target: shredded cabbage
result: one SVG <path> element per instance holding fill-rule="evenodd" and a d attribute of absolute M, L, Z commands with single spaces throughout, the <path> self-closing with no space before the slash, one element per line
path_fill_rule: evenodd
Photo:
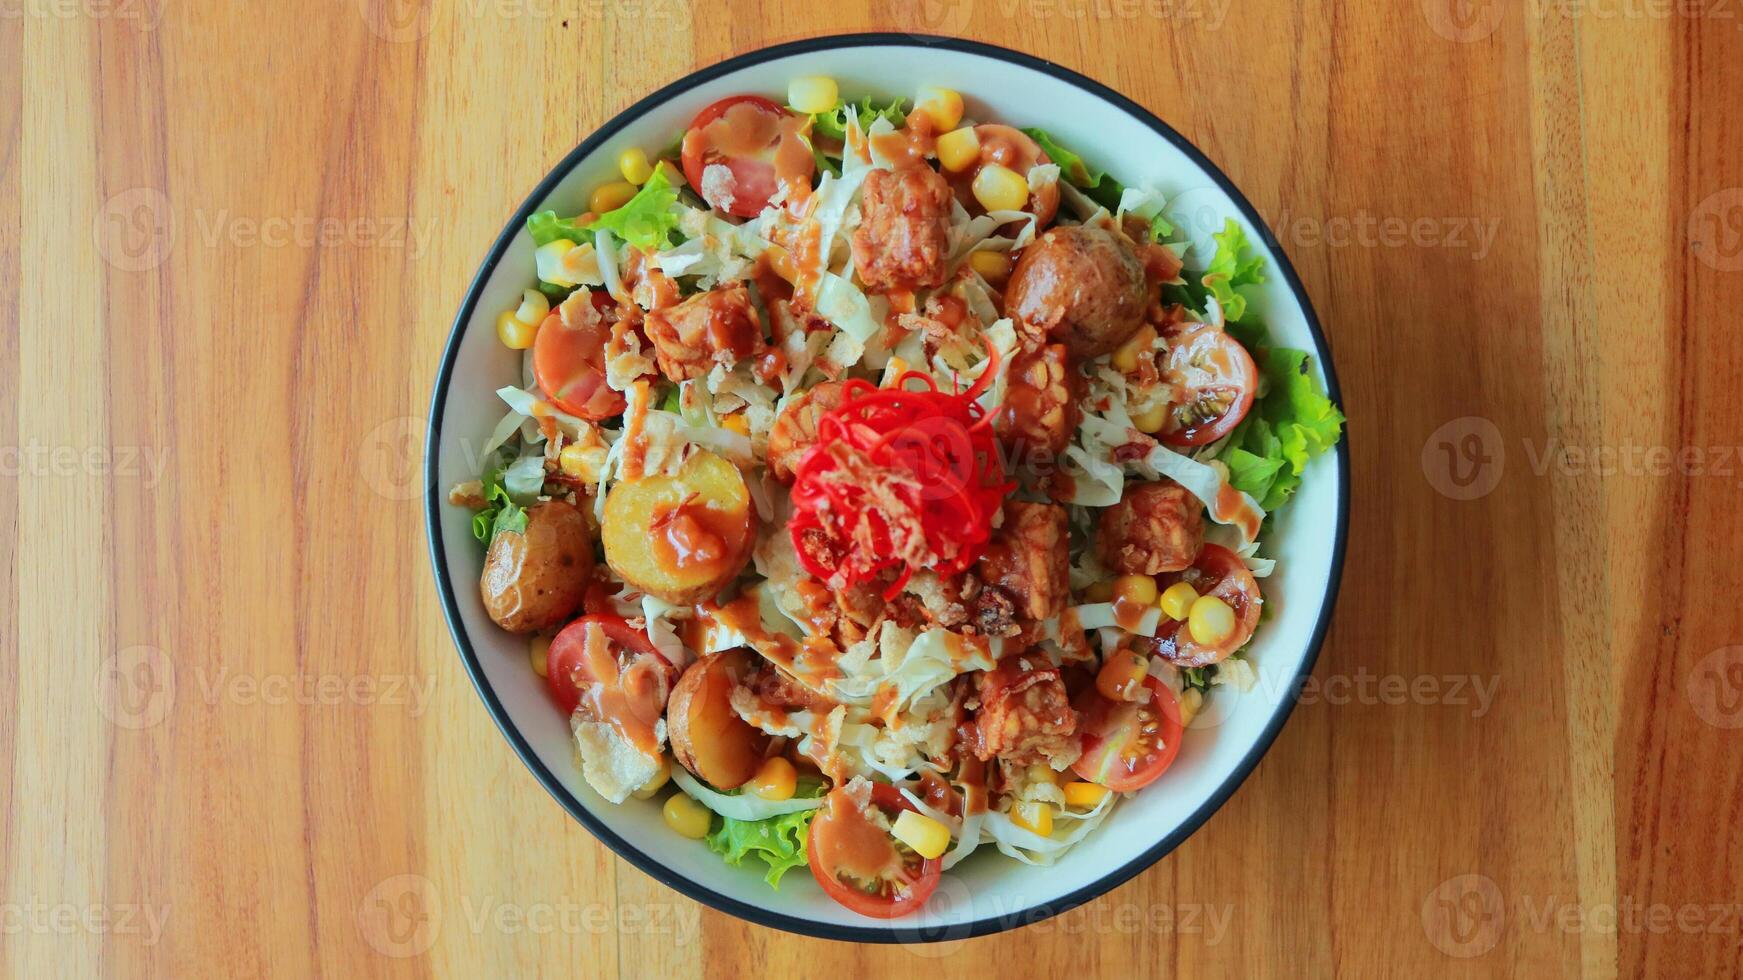
<path fill-rule="evenodd" d="M 671 769 L 671 779 L 683 790 L 714 813 L 739 820 L 757 820 L 816 809 L 822 806 L 823 798 L 801 799 L 797 797 L 782 801 L 769 801 L 753 794 L 723 794 L 708 787 L 681 766 L 674 765 Z"/>

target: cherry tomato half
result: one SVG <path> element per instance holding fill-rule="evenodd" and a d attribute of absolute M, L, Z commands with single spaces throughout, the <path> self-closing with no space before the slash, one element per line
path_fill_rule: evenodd
<path fill-rule="evenodd" d="M 1253 359 L 1240 343 L 1213 325 L 1200 325 L 1170 336 L 1161 366 L 1163 379 L 1179 393 L 1159 438 L 1174 446 L 1195 446 L 1211 443 L 1232 431 L 1248 413 L 1256 394 L 1258 375 Z"/>
<path fill-rule="evenodd" d="M 1146 703 L 1111 700 L 1091 689 L 1083 693 L 1075 706 L 1083 715 L 1084 751 L 1073 767 L 1078 776 L 1117 792 L 1134 791 L 1152 783 L 1171 765 L 1178 753 L 1185 726 L 1176 694 L 1158 679 L 1147 675 L 1143 684 L 1151 695 Z"/>
<path fill-rule="evenodd" d="M 807 187 L 815 166 L 814 157 L 793 123 L 799 119 L 774 101 L 757 95 L 740 95 L 721 99 L 699 112 L 681 140 L 681 158 L 687 182 L 711 206 L 742 217 L 756 217 L 779 189 L 783 177 L 790 181 L 803 180 Z M 704 179 L 709 166 L 722 165 L 731 173 L 730 199 L 721 200 L 721 191 Z"/>
<path fill-rule="evenodd" d="M 828 896 L 848 909 L 872 918 L 895 918 L 912 913 L 926 901 L 937 887 L 942 871 L 941 859 L 924 859 L 895 840 L 888 831 L 868 818 L 845 787 L 831 791 L 810 826 L 807 847 L 811 871 Z M 916 810 L 892 785 L 873 783 L 869 802 L 891 820 L 902 810 Z"/>
<path fill-rule="evenodd" d="M 606 385 L 605 348 L 610 329 L 604 315 L 614 302 L 604 291 L 592 291 L 590 300 L 599 316 L 586 318 L 572 326 L 566 323 L 558 310 L 553 309 L 539 328 L 533 347 L 533 366 L 535 378 L 547 397 L 562 411 L 581 418 L 597 421 L 621 414 L 627 408 L 624 395 Z"/>
<path fill-rule="evenodd" d="M 1213 595 L 1230 605 L 1236 615 L 1236 628 L 1226 641 L 1215 645 L 1200 644 L 1195 641 L 1186 622 L 1175 624 L 1165 618 L 1161 629 L 1151 642 L 1151 652 L 1180 667 L 1201 667 L 1221 661 L 1248 641 L 1256 628 L 1261 610 L 1262 595 L 1256 580 L 1237 555 L 1222 546 L 1206 543 L 1193 566 L 1183 571 L 1157 577 L 1159 586 L 1164 589 L 1179 581 L 1189 582 L 1201 596 Z"/>
<path fill-rule="evenodd" d="M 555 699 L 566 714 L 572 714 L 585 696 L 592 710 L 622 727 L 646 728 L 650 732 L 661 716 L 678 672 L 661 656 L 644 633 L 631 627 L 623 618 L 611 615 L 587 615 L 573 621 L 553 638 L 547 656 L 547 681 Z"/>

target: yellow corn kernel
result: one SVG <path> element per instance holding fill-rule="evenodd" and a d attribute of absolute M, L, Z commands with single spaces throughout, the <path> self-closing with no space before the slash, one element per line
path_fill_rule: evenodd
<path fill-rule="evenodd" d="M 529 644 L 529 657 L 532 668 L 537 675 L 542 678 L 547 676 L 548 653 L 552 638 L 550 636 L 536 635 L 531 640 Z"/>
<path fill-rule="evenodd" d="M 951 840 L 948 828 L 938 821 L 919 812 L 904 809 L 897 816 L 891 828 L 892 836 L 910 847 L 923 858 L 929 860 L 939 858 L 948 848 Z"/>
<path fill-rule="evenodd" d="M 700 840 L 708 834 L 712 820 L 712 814 L 707 808 L 686 794 L 681 792 L 675 794 L 667 800 L 662 809 L 663 818 L 670 829 L 686 838 Z"/>
<path fill-rule="evenodd" d="M 1204 701 L 1204 696 L 1202 691 L 1196 688 L 1189 688 L 1178 697 L 1182 723 L 1182 727 L 1190 726 L 1193 720 L 1202 708 Z"/>
<path fill-rule="evenodd" d="M 1136 605 L 1148 605 L 1157 601 L 1158 597 L 1157 585 L 1153 577 L 1140 574 L 1121 575 L 1113 581 L 1113 592 L 1116 597 Z"/>
<path fill-rule="evenodd" d="M 808 114 L 826 112 L 834 108 L 839 100 L 839 90 L 835 80 L 826 76 L 802 76 L 792 79 L 789 85 L 788 104 L 795 111 Z"/>
<path fill-rule="evenodd" d="M 1117 370 L 1128 373 L 1136 370 L 1141 356 L 1149 350 L 1157 338 L 1157 332 L 1153 326 L 1146 324 L 1116 350 L 1112 356 L 1112 364 Z"/>
<path fill-rule="evenodd" d="M 954 172 L 965 171 L 980 158 L 980 146 L 978 137 L 973 127 L 964 127 L 941 134 L 936 138 L 935 148 L 940 164 L 944 169 Z"/>
<path fill-rule="evenodd" d="M 564 256 L 577 247 L 575 243 L 567 239 L 556 239 L 537 248 L 535 252 L 535 265 L 539 279 L 559 286 L 570 287 L 577 285 L 578 281 L 570 277 L 563 263 Z"/>
<path fill-rule="evenodd" d="M 1188 617 L 1193 605 L 1200 598 L 1192 585 L 1186 582 L 1176 582 L 1162 592 L 1159 599 L 1159 605 L 1165 615 L 1176 621 L 1185 621 Z"/>
<path fill-rule="evenodd" d="M 1029 783 L 1044 783 L 1052 785 L 1058 785 L 1059 775 L 1051 767 L 1041 764 L 1028 766 L 1027 775 Z"/>
<path fill-rule="evenodd" d="M 645 800 L 650 799 L 658 793 L 668 782 L 670 778 L 670 762 L 663 753 L 660 758 L 660 766 L 656 774 L 640 787 L 632 792 L 632 796 L 638 799 Z"/>
<path fill-rule="evenodd" d="M 615 181 L 598 186 L 592 193 L 589 199 L 589 210 L 599 214 L 604 214 L 621 207 L 629 201 L 637 192 L 636 186 L 626 181 Z"/>
<path fill-rule="evenodd" d="M 523 291 L 522 302 L 515 312 L 515 318 L 529 325 L 539 325 L 549 315 L 550 307 L 549 299 L 541 292 L 535 289 L 527 289 Z"/>
<path fill-rule="evenodd" d="M 1158 432 L 1165 426 L 1168 416 L 1168 408 L 1166 404 L 1159 403 L 1151 408 L 1131 416 L 1134 427 L 1144 434 L 1154 434 Z"/>
<path fill-rule="evenodd" d="M 776 756 L 765 760 L 747 785 L 748 791 L 766 800 L 777 802 L 791 799 L 796 791 L 796 770 L 792 763 L 782 757 Z"/>
<path fill-rule="evenodd" d="M 539 325 L 525 323 L 516 317 L 514 310 L 505 310 L 498 317 L 496 327 L 499 338 L 506 347 L 516 350 L 524 350 L 532 347 Z"/>
<path fill-rule="evenodd" d="M 679 188 L 686 186 L 687 181 L 681 169 L 668 159 L 661 159 L 653 168 L 662 173 L 670 187 Z"/>
<path fill-rule="evenodd" d="M 622 151 L 617 158 L 619 170 L 625 181 L 638 186 L 647 182 L 651 177 L 653 170 L 646 153 L 640 147 L 631 147 Z"/>
<path fill-rule="evenodd" d="M 598 483 L 608 452 L 607 447 L 594 445 L 584 446 L 578 443 L 569 443 L 560 451 L 558 459 L 559 468 L 565 475 L 591 483 Z"/>
<path fill-rule="evenodd" d="M 1114 581 L 1110 580 L 1101 580 L 1093 583 L 1084 590 L 1084 597 L 1087 602 L 1094 603 L 1102 603 L 1111 602 L 1114 597 Z"/>
<path fill-rule="evenodd" d="M 902 376 L 911 367 L 903 358 L 892 356 L 886 365 L 882 383 L 882 387 L 893 387 Z"/>
<path fill-rule="evenodd" d="M 955 90 L 933 86 L 922 86 L 917 93 L 915 111 L 924 113 L 930 117 L 936 131 L 942 132 L 953 128 L 960 122 L 963 114 L 963 101 L 961 95 Z"/>
<path fill-rule="evenodd" d="M 1068 806 L 1084 809 L 1091 809 L 1100 804 L 1110 791 L 1106 788 L 1094 783 L 1082 781 L 1072 781 L 1063 787 L 1064 798 Z"/>
<path fill-rule="evenodd" d="M 720 419 L 721 427 L 725 429 L 747 437 L 751 434 L 747 416 L 742 412 L 735 412 L 724 416 Z"/>
<path fill-rule="evenodd" d="M 1193 640 L 1200 645 L 1209 646 L 1219 645 L 1231 638 L 1236 628 L 1236 617 L 1233 609 L 1224 600 L 1212 595 L 1202 596 L 1193 603 L 1189 613 L 1188 625 Z"/>
<path fill-rule="evenodd" d="M 1010 817 L 1015 824 L 1043 837 L 1050 836 L 1053 828 L 1053 809 L 1051 805 L 1036 801 L 1023 801 L 1015 804 L 1010 811 Z"/>
<path fill-rule="evenodd" d="M 1027 181 L 1023 176 L 1000 164 L 986 164 L 976 174 L 972 183 L 972 191 L 977 201 L 988 211 L 1014 211 L 1023 209 L 1029 199 L 1029 189 Z"/>
<path fill-rule="evenodd" d="M 971 252 L 968 257 L 968 263 L 973 270 L 990 284 L 997 285 L 1003 283 L 1011 272 L 1012 264 L 1008 253 L 983 249 Z"/>

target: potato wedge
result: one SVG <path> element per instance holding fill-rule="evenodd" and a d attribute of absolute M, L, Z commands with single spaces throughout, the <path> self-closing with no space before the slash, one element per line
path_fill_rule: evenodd
<path fill-rule="evenodd" d="M 754 515 L 748 487 L 736 466 L 714 453 L 703 451 L 690 456 L 676 476 L 655 475 L 616 484 L 608 494 L 601 524 L 606 562 L 619 577 L 642 591 L 674 604 L 688 604 L 711 598 L 735 578 L 747 562 L 754 543 Z"/>
<path fill-rule="evenodd" d="M 707 655 L 687 669 L 673 689 L 667 708 L 668 735 L 675 759 L 684 767 L 719 790 L 730 790 L 747 782 L 759 770 L 769 737 L 740 718 L 730 704 L 732 690 L 749 675 L 753 654 L 741 648 Z"/>
<path fill-rule="evenodd" d="M 583 513 L 565 501 L 553 500 L 528 507 L 525 532 L 504 531 L 491 540 L 480 581 L 480 591 L 488 616 L 502 628 L 512 633 L 534 633 L 561 625 L 580 608 L 595 563 L 592 532 Z"/>

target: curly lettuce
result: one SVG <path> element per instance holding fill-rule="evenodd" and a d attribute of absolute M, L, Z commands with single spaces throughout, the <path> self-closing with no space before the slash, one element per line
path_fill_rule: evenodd
<path fill-rule="evenodd" d="M 678 228 L 680 214 L 674 207 L 678 200 L 678 191 L 669 182 L 662 167 L 655 170 L 632 198 L 620 207 L 582 222 L 575 218 L 565 219 L 548 209 L 528 216 L 527 228 L 535 243 L 541 246 L 560 239 L 579 243 L 592 240 L 594 231 L 604 229 L 628 244 L 643 249 L 663 249 L 672 246 L 671 235 Z"/>
<path fill-rule="evenodd" d="M 526 511 L 514 501 L 504 480 L 510 463 L 499 455 L 481 476 L 482 491 L 486 506 L 474 514 L 471 533 L 481 542 L 489 543 L 503 531 L 524 532 L 527 526 Z"/>
<path fill-rule="evenodd" d="M 1323 392 L 1309 369 L 1307 351 L 1260 347 L 1252 351 L 1265 381 L 1265 391 L 1219 457 L 1229 469 L 1231 486 L 1253 496 L 1267 512 L 1274 512 L 1298 486 L 1309 460 L 1333 447 L 1338 442 L 1345 417 Z"/>
<path fill-rule="evenodd" d="M 1201 279 L 1203 286 L 1216 298 L 1228 321 L 1237 322 L 1244 320 L 1247 309 L 1247 298 L 1237 291 L 1238 287 L 1258 284 L 1264 281 L 1262 273 L 1263 259 L 1259 256 L 1249 254 L 1251 249 L 1243 229 L 1234 219 L 1226 219 L 1223 231 L 1212 235 L 1217 247 L 1209 267 Z"/>
<path fill-rule="evenodd" d="M 729 865 L 738 866 L 753 853 L 769 866 L 764 878 L 771 887 L 778 889 L 780 879 L 791 869 L 804 866 L 808 863 L 807 841 L 809 824 L 818 811 L 813 809 L 755 820 L 743 820 L 717 815 L 706 842 L 710 849 L 721 855 Z M 795 794 L 796 798 L 815 799 L 823 795 L 823 783 L 814 779 L 802 779 Z"/>
<path fill-rule="evenodd" d="M 905 124 L 907 113 L 904 107 L 906 100 L 899 97 L 882 106 L 877 105 L 869 94 L 858 103 L 842 102 L 827 112 L 812 114 L 813 132 L 836 140 L 845 140 L 850 112 L 857 119 L 861 133 L 867 131 L 872 123 L 879 118 L 887 119 L 893 127 L 899 128 Z"/>
<path fill-rule="evenodd" d="M 1036 142 L 1051 160 L 1061 168 L 1061 174 L 1069 183 L 1083 191 L 1090 199 L 1111 211 L 1117 211 L 1125 188 L 1116 180 L 1104 172 L 1091 169 L 1080 155 L 1064 147 L 1048 132 L 1039 128 L 1032 127 L 1021 130 Z M 1152 232 L 1153 236 L 1168 225 L 1163 221 L 1159 227 L 1153 223 Z"/>

